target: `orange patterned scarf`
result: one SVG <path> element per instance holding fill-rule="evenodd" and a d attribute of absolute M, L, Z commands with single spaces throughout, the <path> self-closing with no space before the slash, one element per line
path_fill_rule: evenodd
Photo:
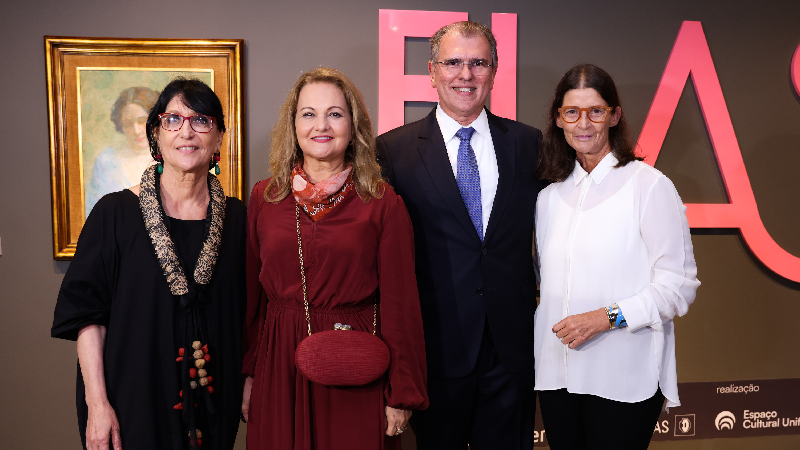
<path fill-rule="evenodd" d="M 344 171 L 327 179 L 314 184 L 309 181 L 307 175 L 298 163 L 292 170 L 292 189 L 295 200 L 299 203 L 305 213 L 314 221 L 319 220 L 330 211 L 345 198 L 346 194 L 352 190 L 353 184 L 351 176 L 352 166 L 348 166 Z"/>

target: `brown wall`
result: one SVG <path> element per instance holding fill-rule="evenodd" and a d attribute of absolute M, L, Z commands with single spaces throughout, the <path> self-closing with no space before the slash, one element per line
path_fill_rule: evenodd
<path fill-rule="evenodd" d="M 344 70 L 362 90 L 373 113 L 377 110 L 378 8 L 468 11 L 471 18 L 488 24 L 492 12 L 518 13 L 518 119 L 541 128 L 545 105 L 559 76 L 576 62 L 595 62 L 616 77 L 635 137 L 639 133 L 682 20 L 702 21 L 763 221 L 773 238 L 787 251 L 800 256 L 800 184 L 796 183 L 800 157 L 800 100 L 789 79 L 790 58 L 800 42 L 800 2 L 789 0 L 771 2 L 674 0 L 667 2 L 573 0 L 556 2 L 472 1 L 450 2 L 442 0 L 268 2 L 259 0 L 171 2 L 144 0 L 128 2 L 6 0 L 0 9 L 0 118 L 5 133 L 0 145 L 3 173 L 0 177 L 0 308 L 0 447 L 7 449 L 79 449 L 74 408 L 75 344 L 49 338 L 55 297 L 69 263 L 52 261 L 49 151 L 43 35 L 98 37 L 245 38 L 246 161 L 248 188 L 266 176 L 270 128 L 287 91 L 301 72 L 323 64 Z M 795 332 L 796 318 L 800 316 L 800 285 L 778 278 L 756 261 L 736 232 L 695 233 L 694 242 L 702 287 L 689 315 L 676 320 L 679 380 L 686 382 L 781 378 L 800 378 L 800 333 Z M 725 202 L 724 189 L 691 85 L 684 94 L 656 167 L 671 177 L 686 202 Z M 800 448 L 800 436 L 657 443 L 650 448 L 722 449 L 767 448 Z M 419 60 L 409 61 L 409 73 L 424 73 L 425 49 L 412 40 L 408 49 Z"/>

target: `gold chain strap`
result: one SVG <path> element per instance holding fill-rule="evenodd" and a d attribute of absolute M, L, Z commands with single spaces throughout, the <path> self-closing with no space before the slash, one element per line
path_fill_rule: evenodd
<path fill-rule="evenodd" d="M 307 288 L 304 267 L 302 245 L 300 230 L 299 207 L 298 203 L 295 201 L 297 231 L 297 235 L 299 252 L 300 267 L 302 282 L 304 304 L 305 314 L 307 322 L 307 331 L 309 336 L 311 336 L 311 327 L 308 301 L 307 296 Z"/>
<path fill-rule="evenodd" d="M 304 268 L 302 244 L 300 229 L 300 221 L 299 204 L 295 202 L 297 234 L 299 254 L 301 277 L 302 281 L 304 305 L 305 315 L 307 323 L 307 331 L 310 337 L 312 333 L 311 328 L 308 299 L 307 294 L 307 287 Z M 377 297 L 374 304 L 373 327 L 372 334 L 376 336 L 377 322 Z"/>
<path fill-rule="evenodd" d="M 373 330 L 372 334 L 375 335 L 376 335 L 377 320 L 377 298 L 374 304 L 374 309 L 373 326 Z"/>

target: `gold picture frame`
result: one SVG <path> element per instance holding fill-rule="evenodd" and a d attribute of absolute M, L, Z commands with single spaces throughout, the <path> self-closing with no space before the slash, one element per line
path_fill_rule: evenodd
<path fill-rule="evenodd" d="M 79 235 L 89 211 L 99 195 L 139 184 L 131 181 L 141 164 L 147 164 L 141 139 L 142 111 L 147 111 L 153 99 L 168 81 L 177 76 L 197 77 L 210 85 L 222 102 L 227 128 L 222 145 L 219 179 L 227 195 L 244 200 L 244 136 L 242 58 L 244 40 L 121 39 L 115 38 L 81 38 L 44 36 L 45 43 L 49 122 L 54 260 L 68 260 L 73 257 Z M 125 115 L 125 108 L 137 112 Z M 108 161 L 113 161 L 112 170 L 108 170 Z M 118 187 L 127 181 L 131 186 Z"/>

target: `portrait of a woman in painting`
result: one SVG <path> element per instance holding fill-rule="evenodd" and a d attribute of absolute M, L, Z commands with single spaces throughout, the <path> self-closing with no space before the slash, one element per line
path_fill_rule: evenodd
<path fill-rule="evenodd" d="M 97 202 L 103 195 L 125 189 L 138 184 L 145 169 L 156 162 L 151 156 L 146 135 L 146 124 L 148 113 L 158 98 L 158 93 L 148 87 L 138 86 L 124 89 L 117 98 L 110 112 L 110 119 L 114 124 L 116 131 L 124 136 L 124 141 L 110 145 L 98 155 L 94 162 L 90 177 L 85 186 L 85 216 L 87 216 Z"/>

